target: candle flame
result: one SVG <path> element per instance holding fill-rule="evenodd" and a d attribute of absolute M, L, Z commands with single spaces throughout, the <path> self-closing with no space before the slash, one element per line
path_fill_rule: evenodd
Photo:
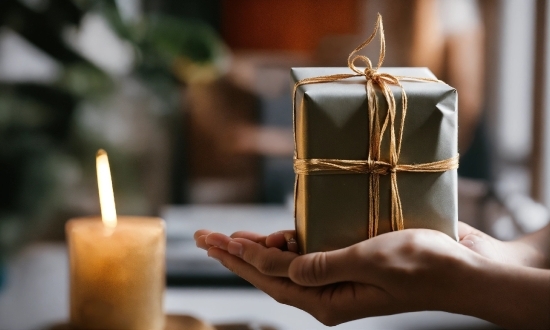
<path fill-rule="evenodd" d="M 97 151 L 96 162 L 98 183 L 101 212 L 103 224 L 107 227 L 114 228 L 117 224 L 117 219 L 111 176 L 107 153 L 102 149 Z"/>

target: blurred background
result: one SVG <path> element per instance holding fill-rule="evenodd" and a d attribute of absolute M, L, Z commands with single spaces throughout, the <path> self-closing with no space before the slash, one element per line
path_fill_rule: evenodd
<path fill-rule="evenodd" d="M 203 252 L 193 247 L 192 230 L 205 226 L 227 232 L 240 228 L 267 232 L 292 227 L 292 200 L 294 177 L 292 166 L 293 142 L 289 68 L 304 66 L 346 66 L 348 54 L 371 33 L 378 11 L 384 18 L 387 46 L 385 66 L 426 66 L 459 92 L 459 219 L 505 241 L 540 228 L 549 222 L 550 188 L 550 123 L 549 0 L 338 0 L 0 0 L 0 294 L 4 277 L 4 296 L 0 295 L 0 326 L 28 325 L 66 317 L 66 253 L 64 249 L 64 223 L 71 217 L 99 214 L 95 167 L 95 152 L 101 147 L 109 153 L 117 208 L 120 214 L 159 215 L 167 220 L 168 247 L 167 256 L 168 284 L 242 285 L 215 261 L 208 264 Z M 200 300 L 207 311 L 214 300 L 201 290 L 186 307 L 191 309 Z M 168 291 L 168 309 L 183 306 L 174 291 Z M 364 52 L 374 61 L 378 56 L 378 42 Z M 448 328 L 449 318 L 434 328 Z M 239 312 L 223 307 L 229 317 Z M 413 325 L 403 317 L 401 325 Z M 27 315 L 38 315 L 33 322 Z"/>
<path fill-rule="evenodd" d="M 546 0 L 511 1 L 437 0 L 396 1 L 370 0 L 272 0 L 268 1 L 242 0 L 1 0 L 0 5 L 0 260 L 6 260 L 24 245 L 39 240 L 63 240 L 65 221 L 72 217 L 99 213 L 95 173 L 95 152 L 102 147 L 109 153 L 119 214 L 160 215 L 167 206 L 186 205 L 292 205 L 293 180 L 292 159 L 292 117 L 289 70 L 293 66 L 345 66 L 349 52 L 372 32 L 377 11 L 383 14 L 388 45 L 385 66 L 426 66 L 459 91 L 460 219 L 505 240 L 546 225 L 550 200 L 550 138 L 546 136 L 550 122 L 550 106 L 547 100 L 548 13 Z M 377 59 L 378 44 L 366 51 L 371 59 Z"/>

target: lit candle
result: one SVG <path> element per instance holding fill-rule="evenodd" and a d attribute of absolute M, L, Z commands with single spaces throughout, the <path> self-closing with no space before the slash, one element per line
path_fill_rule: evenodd
<path fill-rule="evenodd" d="M 152 330 L 164 328 L 165 320 L 163 309 L 163 297 L 165 285 L 165 228 L 163 219 L 148 217 L 122 216 L 117 218 L 107 154 L 101 149 L 97 155 L 98 183 L 102 216 L 72 219 L 67 223 L 66 228 L 69 249 L 70 269 L 70 325 L 78 329 L 143 329 Z"/>

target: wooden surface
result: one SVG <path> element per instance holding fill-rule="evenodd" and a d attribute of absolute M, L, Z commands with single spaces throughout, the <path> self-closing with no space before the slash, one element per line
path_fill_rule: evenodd
<path fill-rule="evenodd" d="M 189 315 L 167 315 L 165 330 L 278 330 L 271 326 L 258 324 L 236 323 L 219 324 L 211 325 L 204 321 Z M 45 330 L 74 330 L 68 322 L 47 327 Z"/>
<path fill-rule="evenodd" d="M 165 330 L 217 330 L 217 328 L 201 320 L 191 316 L 187 315 L 167 315 L 166 321 Z M 48 330 L 71 330 L 75 329 L 68 323 L 62 323 L 64 324 L 59 324 L 49 327 Z"/>

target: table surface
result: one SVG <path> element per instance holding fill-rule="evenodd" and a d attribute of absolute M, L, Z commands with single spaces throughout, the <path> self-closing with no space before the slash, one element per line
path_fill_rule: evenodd
<path fill-rule="evenodd" d="M 43 243 L 29 246 L 8 263 L 6 282 L 0 292 L 0 329 L 13 330 L 40 329 L 49 324 L 66 320 L 68 316 L 68 271 L 67 252 L 64 244 Z M 192 315 L 213 323 L 232 323 L 239 322 L 269 325 L 281 330 L 311 330 L 327 328 L 306 313 L 293 307 L 279 304 L 261 291 L 250 288 L 201 288 L 191 287 L 174 288 L 170 287 L 166 289 L 165 302 L 166 313 L 185 314 Z M 369 318 L 346 323 L 332 328 L 337 330 L 344 329 L 491 329 L 496 328 L 484 321 L 471 317 L 441 312 L 417 312 L 390 316 Z M 170 233 L 170 222 L 188 214 L 185 208 L 164 213 L 167 217 L 168 239 L 176 232 Z M 188 212 L 198 212 L 206 219 L 213 219 L 220 214 L 220 209 L 205 207 L 194 208 Z M 234 212 L 226 206 L 220 219 L 238 218 L 243 215 L 242 209 L 235 208 Z M 262 212 L 283 213 L 283 210 L 257 208 L 247 210 L 253 215 L 262 218 Z M 216 224 L 214 220 L 204 221 L 204 225 L 218 227 L 223 232 L 234 231 L 231 225 Z M 180 225 L 184 235 L 189 235 L 188 230 L 195 230 L 194 225 Z M 248 219 L 241 219 L 240 228 L 256 229 L 255 225 L 247 226 Z M 266 226 L 258 229 L 271 232 L 273 228 Z M 284 220 L 274 225 L 284 224 Z M 178 221 L 185 221 L 184 217 Z"/>

